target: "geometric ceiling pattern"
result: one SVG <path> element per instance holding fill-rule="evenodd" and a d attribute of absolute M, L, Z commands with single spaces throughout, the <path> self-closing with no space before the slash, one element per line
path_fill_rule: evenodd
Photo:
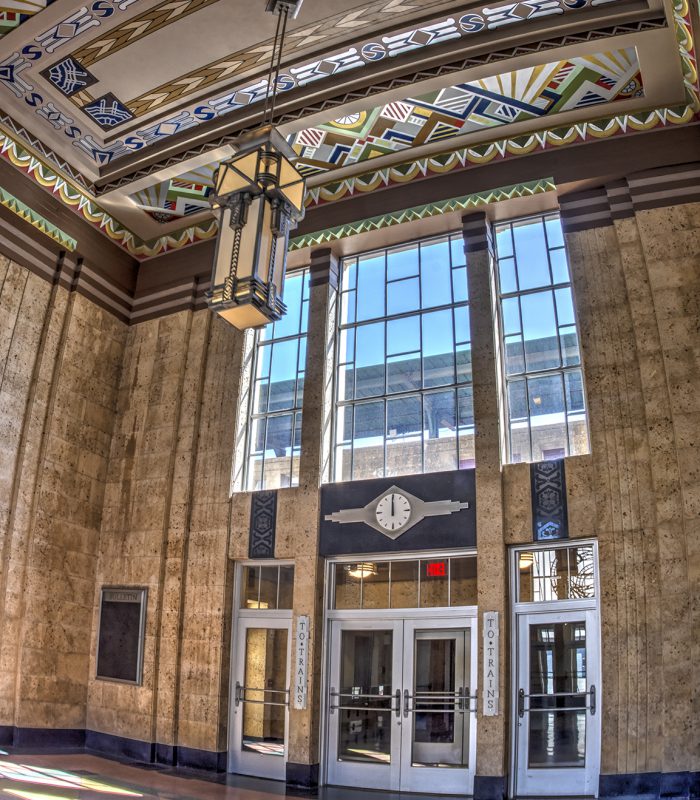
<path fill-rule="evenodd" d="M 279 87 L 278 124 L 297 154 L 297 167 L 309 178 L 306 208 L 496 160 L 697 120 L 700 109 L 696 63 L 688 0 L 393 0 L 306 0 L 300 18 L 291 25 Z M 0 155 L 136 257 L 145 259 L 216 235 L 208 201 L 217 162 L 233 150 L 238 132 L 255 124 L 266 93 L 264 73 L 271 51 L 263 0 L 249 0 L 239 11 L 248 24 L 230 25 L 229 0 L 89 0 L 84 6 L 76 0 L 0 0 Z M 219 14 L 221 32 L 201 27 Z M 664 81 L 658 78 L 657 59 L 667 64 Z"/>
<path fill-rule="evenodd" d="M 632 47 L 537 65 L 471 82 L 446 87 L 425 95 L 392 102 L 366 111 L 352 113 L 291 135 L 288 140 L 297 154 L 296 165 L 305 177 L 433 142 L 445 142 L 458 135 L 518 122 L 536 121 L 558 113 L 643 96 L 643 84 L 636 50 Z M 208 195 L 213 182 L 214 163 L 132 194 L 131 199 L 158 222 L 166 223 L 209 209 Z"/>
<path fill-rule="evenodd" d="M 297 167 L 306 176 L 386 155 L 408 148 L 448 140 L 459 135 L 507 124 L 539 120 L 557 113 L 643 96 L 643 86 L 635 47 L 541 64 L 471 82 L 446 87 L 428 94 L 392 102 L 303 130 L 291 136 L 289 140 L 298 156 Z"/>

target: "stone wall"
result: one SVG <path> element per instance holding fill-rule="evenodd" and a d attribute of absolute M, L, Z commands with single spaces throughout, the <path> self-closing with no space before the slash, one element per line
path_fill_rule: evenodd
<path fill-rule="evenodd" d="M 250 493 L 229 494 L 244 336 L 206 311 L 184 311 L 127 328 L 84 298 L 47 283 L 8 261 L 0 261 L 0 538 L 3 569 L 0 582 L 0 726 L 84 729 L 160 745 L 163 759 L 195 750 L 220 755 L 227 747 L 233 565 L 248 556 Z M 570 535 L 599 538 L 601 564 L 603 659 L 603 774 L 699 770 L 700 544 L 700 205 L 688 204 L 663 209 L 640 210 L 591 229 L 568 229 L 567 240 L 579 317 L 590 418 L 591 454 L 566 460 Z M 323 564 L 318 555 L 318 484 L 327 469 L 329 330 L 333 328 L 332 289 L 320 280 L 312 289 L 300 487 L 279 491 L 276 557 L 295 561 L 294 613 L 312 618 L 308 710 L 290 712 L 289 760 L 300 765 L 318 762 Z M 500 610 L 506 620 L 506 545 L 531 541 L 529 469 L 525 463 L 502 468 L 488 274 L 491 269 L 483 216 L 464 225 L 486 238 L 473 252 L 472 302 L 480 307 L 472 316 L 479 527 L 479 602 L 482 610 Z M 148 587 L 143 686 L 93 680 L 99 591 L 104 584 Z M 498 778 L 508 769 L 508 633 L 505 621 L 502 630 L 501 717 L 479 720 L 478 771 L 484 778 Z M 319 273 L 333 260 L 328 252 L 315 256 Z"/>
<path fill-rule="evenodd" d="M 117 391 L 126 331 L 126 326 L 82 296 L 44 280 L 0 256 L 0 540 L 2 572 L 0 579 L 0 724 L 11 727 L 81 729 L 85 727 L 87 690 L 95 574 L 108 457 L 116 412 Z"/>

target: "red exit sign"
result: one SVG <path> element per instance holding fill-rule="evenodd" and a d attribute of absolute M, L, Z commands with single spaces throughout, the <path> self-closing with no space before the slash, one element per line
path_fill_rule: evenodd
<path fill-rule="evenodd" d="M 426 564 L 426 577 L 446 577 L 447 574 L 446 563 L 445 561 L 437 561 L 435 562 L 430 562 Z"/>

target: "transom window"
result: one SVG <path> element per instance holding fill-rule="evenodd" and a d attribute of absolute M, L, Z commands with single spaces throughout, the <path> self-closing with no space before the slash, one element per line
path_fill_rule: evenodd
<path fill-rule="evenodd" d="M 339 327 L 337 353 L 334 480 L 339 481 L 454 469 L 474 466 L 474 429 L 471 378 L 471 354 L 466 262 L 461 234 L 433 238 L 342 260 Z"/>
<path fill-rule="evenodd" d="M 497 249 L 502 346 L 508 421 L 509 460 L 513 462 L 555 459 L 588 452 L 588 434 L 579 342 L 569 271 L 560 220 L 556 213 L 498 224 L 495 228 Z"/>
<path fill-rule="evenodd" d="M 246 488 L 250 490 L 271 489 L 298 485 L 301 438 L 301 412 L 303 399 L 309 300 L 309 274 L 307 269 L 289 274 L 284 284 L 284 301 L 287 306 L 287 314 L 280 320 L 257 331 L 254 351 L 253 382 L 247 444 L 246 473 Z"/>

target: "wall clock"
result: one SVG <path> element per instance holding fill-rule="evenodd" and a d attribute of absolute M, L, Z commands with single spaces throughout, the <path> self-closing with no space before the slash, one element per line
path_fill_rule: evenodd
<path fill-rule="evenodd" d="M 342 524 L 353 523 L 364 523 L 391 539 L 396 539 L 425 518 L 432 516 L 448 515 L 470 507 L 469 503 L 449 500 L 425 501 L 398 487 L 393 485 L 363 507 L 359 508 L 344 509 L 325 515 L 324 520 Z"/>

